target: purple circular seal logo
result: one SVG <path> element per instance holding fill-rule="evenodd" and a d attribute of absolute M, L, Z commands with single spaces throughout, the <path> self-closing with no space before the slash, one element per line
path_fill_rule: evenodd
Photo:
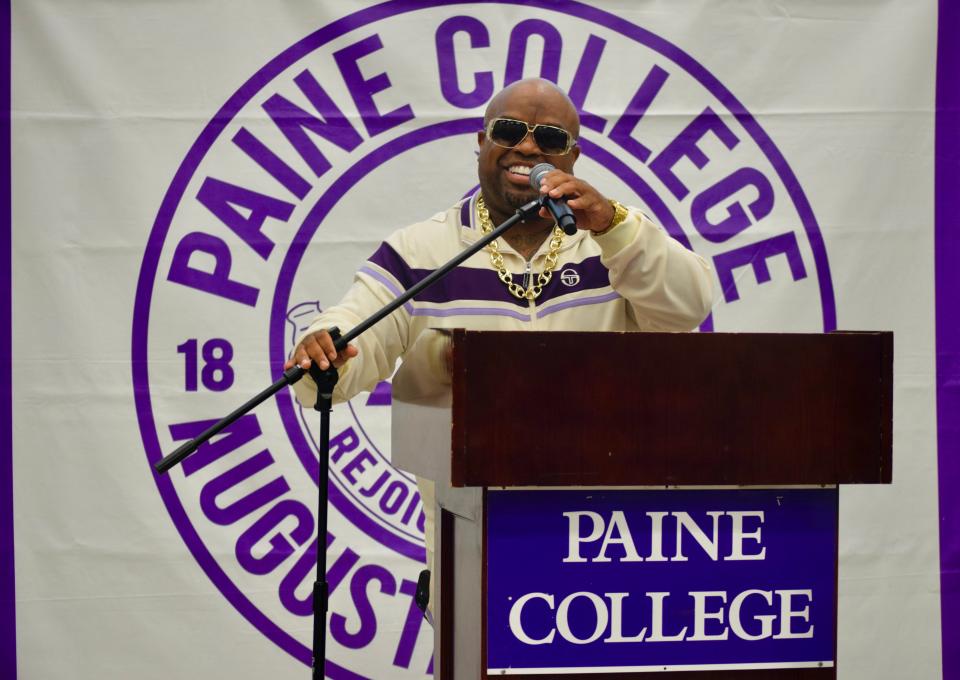
<path fill-rule="evenodd" d="M 295 339 L 316 312 L 339 301 L 356 270 L 390 231 L 450 206 L 477 180 L 471 160 L 484 106 L 503 84 L 535 74 L 563 86 L 582 113 L 581 157 L 576 170 L 606 194 L 642 209 L 667 231 L 708 260 L 716 273 L 720 298 L 701 330 L 763 330 L 768 310 L 791 307 L 797 330 L 832 330 L 836 315 L 826 255 L 813 213 L 795 176 L 773 142 L 735 97 L 692 56 L 655 34 L 618 16 L 575 2 L 447 4 L 397 2 L 380 4 L 339 19 L 291 46 L 253 75 L 212 118 L 188 153 L 165 195 L 148 243 L 137 292 L 133 326 L 133 375 L 138 416 L 148 459 L 152 463 L 277 378 Z M 225 596 L 262 633 L 301 662 L 310 664 L 311 586 L 316 563 L 317 430 L 315 417 L 286 393 L 244 418 L 156 483 L 171 516 L 196 561 Z M 432 674 L 432 634 L 414 606 L 415 581 L 424 556 L 422 504 L 412 477 L 389 464 L 390 382 L 333 410 L 327 576 L 331 590 L 327 673 L 330 677 L 411 678 Z M 563 282 L 576 286 L 579 275 L 572 269 Z"/>

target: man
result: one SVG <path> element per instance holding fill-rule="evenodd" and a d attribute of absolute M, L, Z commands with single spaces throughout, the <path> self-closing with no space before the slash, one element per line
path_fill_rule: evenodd
<path fill-rule="evenodd" d="M 285 368 L 298 364 L 307 369 L 314 360 L 324 370 L 331 363 L 341 371 L 334 398 L 345 400 L 391 376 L 398 358 L 416 362 L 424 380 L 448 381 L 445 334 L 424 332 L 431 328 L 596 331 L 647 330 L 692 330 L 709 314 L 712 298 L 711 276 L 706 264 L 642 215 L 602 196 L 595 188 L 572 174 L 578 155 L 579 118 L 575 107 L 563 92 L 546 80 L 530 79 L 512 83 L 491 100 L 484 115 L 484 129 L 478 133 L 480 192 L 430 219 L 394 233 L 358 272 L 354 283 L 340 304 L 324 312 L 304 334 Z M 556 198 L 565 197 L 577 220 L 578 234 L 565 236 L 542 209 L 539 218 L 516 225 L 498 241 L 466 261 L 448 277 L 369 330 L 338 355 L 326 328 L 350 329 L 507 218 L 539 194 L 529 183 L 530 168 L 545 161 L 557 167 L 543 178 L 539 192 Z M 428 568 L 432 563 L 433 484 L 419 481 L 427 520 Z M 306 377 L 294 386 L 302 403 L 313 406 L 316 386 Z"/>

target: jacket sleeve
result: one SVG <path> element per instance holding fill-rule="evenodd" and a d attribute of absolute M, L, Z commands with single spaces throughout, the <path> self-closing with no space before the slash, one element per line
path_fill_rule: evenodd
<path fill-rule="evenodd" d="M 334 393 L 334 400 L 340 402 L 348 400 L 360 392 L 372 390 L 378 382 L 392 376 L 397 361 L 409 343 L 411 328 L 411 316 L 407 308 L 400 308 L 373 326 L 352 342 L 358 348 L 358 356 L 339 369 L 340 375 Z M 368 262 L 355 276 L 353 283 L 344 297 L 338 304 L 322 312 L 296 340 L 298 345 L 307 334 L 337 326 L 343 334 L 395 299 L 400 287 L 386 273 Z M 297 397 L 304 406 L 313 406 L 316 400 L 316 383 L 307 375 L 293 386 Z"/>
<path fill-rule="evenodd" d="M 601 261 L 608 270 L 611 287 L 628 301 L 641 330 L 686 331 L 696 328 L 710 312 L 713 301 L 713 279 L 711 271 L 704 259 L 687 249 L 639 211 L 631 208 L 628 217 L 621 223 L 604 234 L 593 236 L 601 251 Z"/>
<path fill-rule="evenodd" d="M 358 356 L 344 364 L 339 370 L 339 379 L 334 392 L 335 402 L 347 401 L 360 392 L 372 390 L 381 381 L 393 375 L 400 357 L 416 369 L 421 381 L 441 386 L 450 383 L 445 359 L 450 339 L 441 333 L 423 332 L 423 323 L 415 323 L 411 304 L 407 303 L 368 329 L 353 341 L 358 350 Z M 357 272 L 352 285 L 338 304 L 323 311 L 295 340 L 298 345 L 307 334 L 336 326 L 344 334 L 393 301 L 418 280 L 419 273 L 407 262 L 405 254 L 417 253 L 426 239 L 436 238 L 438 229 L 445 229 L 445 213 L 439 213 L 430 221 L 414 224 L 391 235 Z M 316 385 L 308 374 L 293 386 L 298 399 L 305 406 L 312 407 L 316 400 Z"/>

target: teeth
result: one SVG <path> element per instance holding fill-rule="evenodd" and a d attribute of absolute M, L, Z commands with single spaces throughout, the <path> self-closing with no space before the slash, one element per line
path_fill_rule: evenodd
<path fill-rule="evenodd" d="M 524 175 L 529 176 L 531 169 L 530 167 L 518 165 L 514 165 L 509 167 L 509 171 L 512 173 Z"/>

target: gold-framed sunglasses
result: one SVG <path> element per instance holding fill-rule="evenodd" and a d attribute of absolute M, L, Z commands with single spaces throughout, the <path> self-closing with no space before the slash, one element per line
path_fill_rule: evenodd
<path fill-rule="evenodd" d="M 539 124 L 531 125 L 527 122 L 508 118 L 494 118 L 487 123 L 485 133 L 487 138 L 497 145 L 506 148 L 513 148 L 520 144 L 529 133 L 533 134 L 534 140 L 541 151 L 546 155 L 565 155 L 578 143 L 569 132 L 557 126 L 545 124 Z"/>

